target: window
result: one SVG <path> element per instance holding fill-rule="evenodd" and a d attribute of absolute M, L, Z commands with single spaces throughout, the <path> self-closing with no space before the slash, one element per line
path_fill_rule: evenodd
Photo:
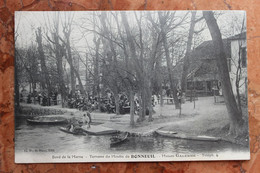
<path fill-rule="evenodd" d="M 241 48 L 241 60 L 242 66 L 243 68 L 247 66 L 247 52 L 246 47 L 242 47 L 244 48 Z"/>

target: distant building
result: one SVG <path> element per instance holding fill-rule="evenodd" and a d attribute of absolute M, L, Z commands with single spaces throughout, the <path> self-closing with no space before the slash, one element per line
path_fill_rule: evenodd
<path fill-rule="evenodd" d="M 239 90 L 240 94 L 245 95 L 247 95 L 247 47 L 246 36 L 246 32 L 241 33 L 243 34 L 239 34 L 229 38 L 231 46 L 231 56 L 229 60 L 228 58 L 229 65 L 230 63 L 229 67 L 231 82 L 233 91 L 236 96 L 236 77 L 238 72 L 239 62 L 240 61 L 241 77 L 240 75 L 239 86 Z M 240 56 L 240 60 L 239 59 Z"/>
<path fill-rule="evenodd" d="M 221 95 L 221 83 L 219 79 L 217 64 L 216 59 L 216 54 L 212 40 L 208 41 L 205 41 L 197 47 L 191 52 L 190 65 L 189 72 L 187 76 L 187 91 L 186 95 L 190 95 L 193 90 L 197 90 L 196 91 L 197 96 Z M 239 54 L 240 56 L 240 60 L 241 74 L 239 84 L 240 88 L 239 89 L 241 95 L 247 95 L 247 67 L 246 69 L 247 63 L 246 34 L 246 33 L 242 33 L 226 39 L 223 39 L 224 50 L 226 55 L 231 81 L 232 88 L 235 95 L 236 95 L 236 79 L 239 61 Z"/>

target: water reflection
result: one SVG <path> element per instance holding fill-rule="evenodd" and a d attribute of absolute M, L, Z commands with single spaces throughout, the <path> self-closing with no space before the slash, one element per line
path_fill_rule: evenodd
<path fill-rule="evenodd" d="M 128 141 L 116 147 L 110 148 L 110 136 L 93 136 L 91 135 L 81 136 L 69 134 L 62 132 L 58 129 L 58 126 L 34 125 L 28 125 L 25 120 L 18 119 L 16 120 L 15 143 L 16 151 L 22 151 L 25 149 L 53 149 L 57 152 L 81 152 L 86 153 L 89 151 L 97 153 L 103 153 L 112 154 L 129 152 L 134 153 L 142 152 L 163 153 L 191 153 L 229 151 L 244 151 L 248 149 L 238 145 L 225 142 L 215 142 L 195 141 L 179 139 L 167 138 L 159 136 L 155 137 L 130 137 Z"/>

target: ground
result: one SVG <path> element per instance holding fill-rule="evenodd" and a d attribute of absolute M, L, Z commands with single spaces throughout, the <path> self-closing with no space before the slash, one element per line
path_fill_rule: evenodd
<path fill-rule="evenodd" d="M 150 135 L 156 130 L 160 128 L 163 130 L 167 130 L 175 132 L 178 132 L 178 134 L 199 135 L 207 135 L 216 137 L 220 137 L 225 140 L 245 145 L 247 145 L 248 141 L 248 132 L 246 124 L 244 128 L 243 136 L 240 135 L 238 139 L 236 139 L 228 134 L 229 128 L 229 122 L 228 115 L 226 107 L 224 103 L 214 103 L 214 97 L 200 97 L 194 102 L 196 103 L 187 101 L 181 107 L 181 114 L 179 109 L 177 110 L 175 109 L 173 104 L 165 104 L 161 109 L 159 104 L 154 107 L 155 112 L 153 115 L 154 120 L 152 122 L 148 122 L 148 116 L 145 121 L 141 123 L 136 123 L 134 127 L 130 126 L 130 114 L 120 115 L 110 114 L 98 112 L 92 112 L 91 114 L 93 122 L 100 122 L 104 123 L 103 126 L 112 128 L 118 130 L 123 131 L 127 131 L 139 135 Z M 65 113 L 63 116 L 69 119 L 75 118 L 80 120 L 84 112 L 79 111 L 75 109 L 62 108 L 59 106 L 52 106 L 50 107 L 44 107 L 44 109 L 53 110 L 58 110 L 62 109 Z M 31 107 L 37 109 L 41 106 L 38 105 L 28 105 Z M 135 121 L 138 117 L 136 114 Z"/>

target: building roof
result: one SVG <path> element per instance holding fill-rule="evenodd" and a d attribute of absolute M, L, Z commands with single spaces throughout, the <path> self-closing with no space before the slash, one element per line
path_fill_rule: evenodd
<path fill-rule="evenodd" d="M 204 42 L 197 47 L 191 52 L 189 73 L 187 77 L 189 79 L 196 80 L 194 81 L 212 80 L 216 80 L 218 77 L 217 72 L 216 55 L 217 51 L 216 53 L 212 40 L 210 40 Z M 223 44 L 225 53 L 227 58 L 231 57 L 231 47 L 230 40 L 228 39 L 223 39 Z"/>
<path fill-rule="evenodd" d="M 205 41 L 198 46 L 191 52 L 190 61 L 189 74 L 188 72 L 187 79 L 190 80 L 201 81 L 214 80 L 218 79 L 218 72 L 216 58 L 216 50 L 214 47 L 212 39 L 207 41 Z M 222 39 L 225 53 L 227 58 L 231 58 L 231 41 L 239 39 L 246 39 L 246 32 L 243 32 L 243 33 L 235 35 L 225 39 Z M 180 63 L 181 68 L 182 70 L 182 67 L 183 63 Z"/>
<path fill-rule="evenodd" d="M 211 40 L 204 42 L 194 49 L 191 54 L 192 57 L 191 58 L 196 61 L 198 60 L 207 59 L 215 59 L 216 52 L 213 43 L 213 41 Z M 231 49 L 230 40 L 228 39 L 224 39 L 222 40 L 223 42 L 224 50 L 226 54 L 227 57 L 230 57 L 231 55 Z"/>

